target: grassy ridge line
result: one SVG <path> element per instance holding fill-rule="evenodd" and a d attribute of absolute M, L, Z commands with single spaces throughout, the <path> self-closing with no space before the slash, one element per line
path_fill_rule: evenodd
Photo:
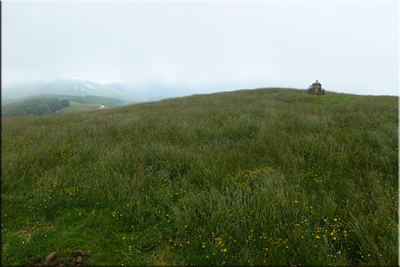
<path fill-rule="evenodd" d="M 19 265 L 22 259 L 50 253 L 57 247 L 61 256 L 68 256 L 71 243 L 88 252 L 90 264 L 122 265 L 162 264 L 231 265 L 330 265 L 339 264 L 398 265 L 398 98 L 343 95 L 328 92 L 325 96 L 306 95 L 305 91 L 284 89 L 259 89 L 177 98 L 87 113 L 29 118 L 2 119 L 2 263 Z"/>
<path fill-rule="evenodd" d="M 50 98 L 41 98 L 33 100 L 29 100 L 17 103 L 13 103 L 8 105 L 2 106 L 2 117 L 8 117 L 22 115 L 26 116 L 29 115 L 44 115 L 65 113 L 78 112 L 94 110 L 99 108 L 103 105 L 75 102 L 70 102 L 70 105 L 66 107 L 62 107 L 60 103 L 58 103 L 58 111 L 53 107 L 47 107 L 51 105 L 45 102 L 50 100 L 53 101 L 60 102 L 56 97 L 52 97 Z M 106 109 L 111 108 L 110 106 L 105 106 L 102 108 Z M 33 102 L 32 104 L 29 102 Z"/>
<path fill-rule="evenodd" d="M 91 95 L 82 96 L 66 95 L 44 94 L 40 95 L 35 95 L 27 97 L 19 98 L 12 98 L 2 99 L 2 107 L 11 104 L 16 105 L 20 105 L 24 103 L 20 103 L 25 101 L 30 100 L 41 98 L 55 97 L 59 99 L 67 99 L 73 102 L 87 103 L 92 104 L 99 104 L 116 107 L 123 106 L 136 103 L 138 101 L 132 101 L 122 100 L 117 98 L 113 98 Z"/>
<path fill-rule="evenodd" d="M 7 105 L 13 103 L 20 102 L 33 99 L 49 97 L 56 97 L 59 99 L 69 99 L 70 101 L 86 103 L 97 104 L 102 104 L 115 107 L 123 106 L 140 102 L 155 101 L 161 99 L 165 97 L 157 96 L 134 95 L 126 94 L 112 94 L 108 96 L 87 95 L 85 96 L 68 95 L 48 94 L 42 94 L 38 95 L 34 95 L 22 97 L 18 97 L 6 98 L 1 99 L 3 105 Z"/>

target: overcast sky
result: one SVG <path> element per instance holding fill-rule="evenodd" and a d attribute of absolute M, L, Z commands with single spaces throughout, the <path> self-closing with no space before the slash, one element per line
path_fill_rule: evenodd
<path fill-rule="evenodd" d="M 196 1 L 145 1 L 67 1 L 63 2 L 47 1 L 2 1 L 2 86 L 16 82 L 76 78 L 103 83 L 114 82 L 126 82 L 138 85 L 157 82 L 169 84 L 188 85 L 181 95 L 263 87 L 289 87 L 303 89 L 318 79 L 326 90 L 358 94 L 383 95 L 399 95 L 399 1 Z"/>

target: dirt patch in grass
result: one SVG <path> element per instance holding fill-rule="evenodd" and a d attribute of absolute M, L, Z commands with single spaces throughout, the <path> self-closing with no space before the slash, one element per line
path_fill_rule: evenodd
<path fill-rule="evenodd" d="M 83 261 L 84 252 L 81 250 L 76 250 L 72 252 L 72 254 L 73 259 L 71 260 L 57 260 L 56 257 L 56 253 L 54 252 L 50 253 L 46 258 L 42 264 L 42 258 L 40 255 L 35 259 L 33 258 L 29 260 L 25 259 L 23 261 L 21 265 L 19 266 L 89 266 L 87 262 L 88 261 Z"/>
<path fill-rule="evenodd" d="M 171 265 L 169 262 L 171 255 L 171 251 L 172 247 L 171 245 L 167 245 L 166 247 L 160 250 L 154 251 L 153 250 L 153 254 L 148 258 L 149 265 L 154 266 L 162 266 Z"/>

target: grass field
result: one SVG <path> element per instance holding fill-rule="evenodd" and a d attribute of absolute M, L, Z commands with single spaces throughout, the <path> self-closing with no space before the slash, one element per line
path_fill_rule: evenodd
<path fill-rule="evenodd" d="M 1 203 L 1 259 L 3 265 L 19 265 L 23 260 L 47 255 L 54 251 L 61 258 L 69 257 L 72 247 L 83 250 L 90 265 L 124 266 L 137 265 L 349 265 L 368 265 L 393 266 L 398 264 L 398 97 L 345 95 L 329 92 L 320 96 L 307 94 L 305 90 L 268 88 L 183 97 L 92 112 L 61 114 L 55 116 L 2 118 Z"/>
<path fill-rule="evenodd" d="M 77 112 L 88 111 L 100 108 L 102 106 L 98 104 L 81 103 L 79 102 L 72 102 L 71 100 L 70 105 L 71 106 L 65 107 L 64 106 L 61 110 L 54 112 L 57 113 L 70 113 Z M 101 109 L 108 109 L 112 107 L 106 106 L 105 106 Z"/>

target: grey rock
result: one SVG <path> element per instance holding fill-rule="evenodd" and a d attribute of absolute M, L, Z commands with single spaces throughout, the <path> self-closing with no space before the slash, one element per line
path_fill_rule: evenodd
<path fill-rule="evenodd" d="M 78 256 L 76 260 L 75 259 L 76 263 L 81 263 L 82 261 L 82 257 L 80 256 Z"/>
<path fill-rule="evenodd" d="M 76 250 L 72 252 L 72 256 L 75 257 L 81 256 L 85 254 L 84 253 L 82 250 Z"/>
<path fill-rule="evenodd" d="M 56 255 L 56 253 L 54 252 L 50 253 L 46 258 L 45 263 L 44 261 L 43 265 L 48 266 L 50 266 L 51 262 L 55 259 Z"/>

